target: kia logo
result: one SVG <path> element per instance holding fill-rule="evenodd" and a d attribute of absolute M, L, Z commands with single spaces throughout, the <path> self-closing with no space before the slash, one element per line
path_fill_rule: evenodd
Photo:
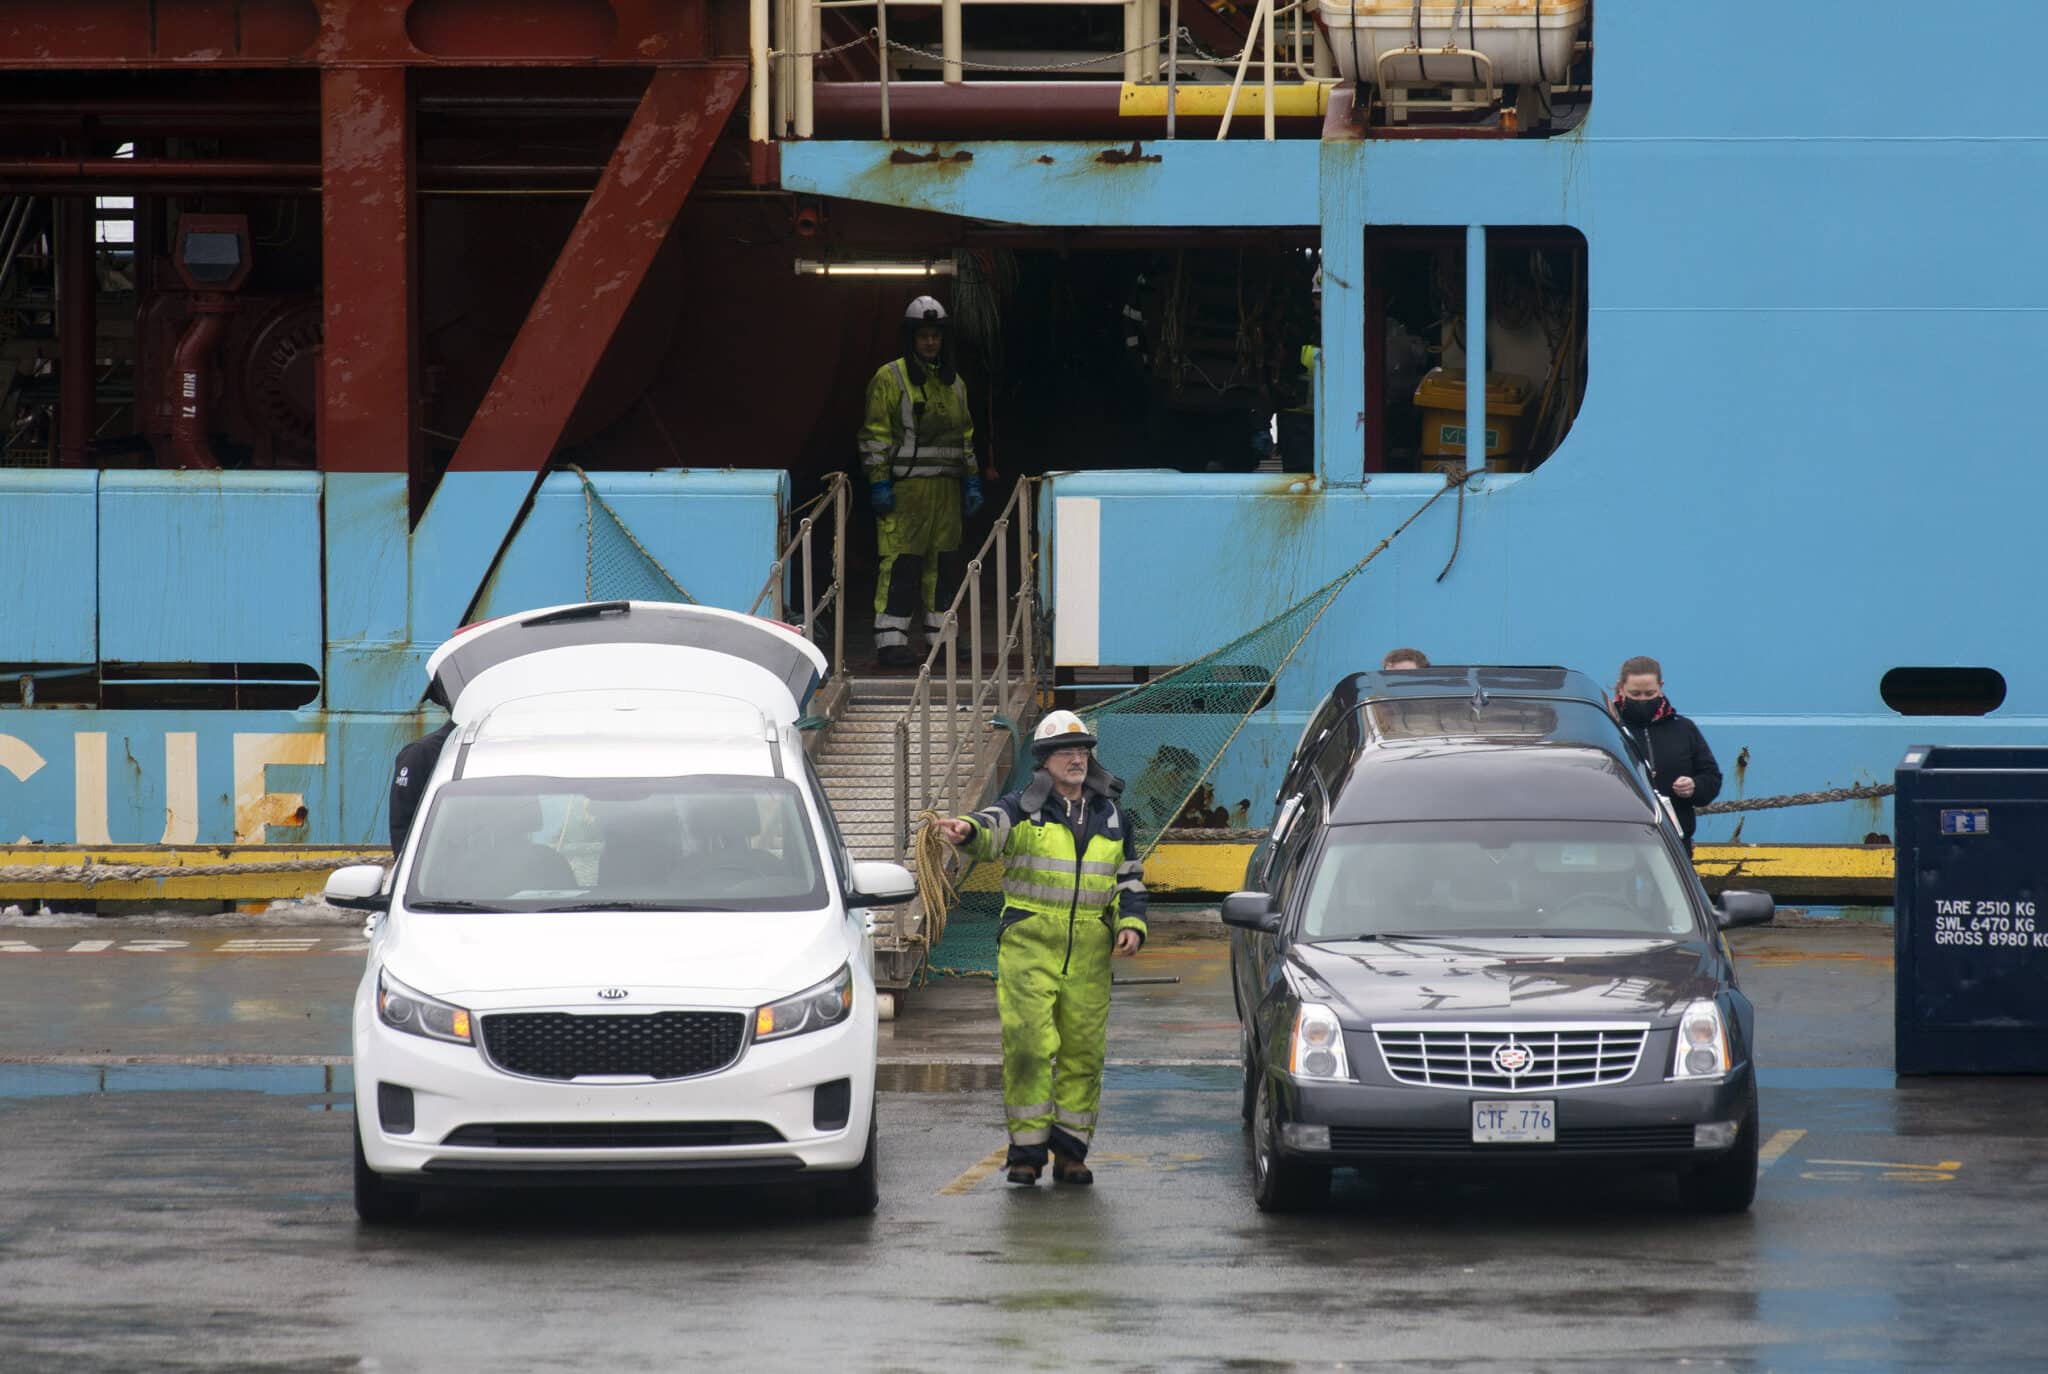
<path fill-rule="evenodd" d="M 621 988 L 605 988 L 598 991 L 598 997 L 605 1000 L 623 1000 L 629 995 L 628 990 Z"/>

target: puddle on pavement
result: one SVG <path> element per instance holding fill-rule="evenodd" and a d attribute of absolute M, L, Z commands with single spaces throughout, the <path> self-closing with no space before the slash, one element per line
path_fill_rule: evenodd
<path fill-rule="evenodd" d="M 917 1094 L 999 1091 L 1003 1082 L 1000 1064 L 895 1064 L 879 1065 L 876 1075 L 879 1091 Z M 1154 1090 L 1209 1091 L 1234 1090 L 1240 1085 L 1240 1070 L 1235 1065 L 1155 1066 L 1111 1064 L 1104 1072 L 1105 1090 Z"/>
<path fill-rule="evenodd" d="M 5 1065 L 0 1067 L 0 1100 L 24 1098 L 141 1092 L 240 1091 L 279 1095 L 346 1094 L 353 1092 L 353 1070 L 347 1065 Z"/>

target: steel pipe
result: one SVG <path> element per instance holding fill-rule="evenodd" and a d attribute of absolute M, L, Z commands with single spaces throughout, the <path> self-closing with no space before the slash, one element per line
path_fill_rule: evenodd
<path fill-rule="evenodd" d="M 887 112 L 885 139 L 952 142 L 997 138 L 1108 139 L 1122 142 L 1165 135 L 1168 108 L 1175 109 L 1177 133 L 1210 136 L 1220 125 L 1220 85 L 1214 97 L 1204 97 L 1204 87 L 1178 83 L 1170 107 L 1163 86 L 1148 87 L 1155 112 L 1133 113 L 1123 99 L 1124 88 L 1115 82 L 965 82 L 959 85 L 924 81 L 888 84 L 885 94 L 878 82 L 828 82 L 816 86 L 815 125 L 820 138 L 872 138 L 877 127 L 878 112 Z M 1275 118 L 1276 133 L 1291 137 L 1316 137 L 1322 128 L 1321 95 L 1314 87 L 1292 85 L 1279 88 L 1277 98 L 1285 110 Z M 1204 98 L 1215 113 L 1191 113 L 1188 106 Z M 1242 99 L 1241 108 L 1250 113 L 1256 93 Z"/>

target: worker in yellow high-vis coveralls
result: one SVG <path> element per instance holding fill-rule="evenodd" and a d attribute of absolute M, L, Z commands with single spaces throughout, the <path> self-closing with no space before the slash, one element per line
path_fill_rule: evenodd
<path fill-rule="evenodd" d="M 908 631 L 920 603 L 927 641 L 943 627 L 939 607 L 940 559 L 961 548 L 963 517 L 978 513 L 984 499 L 973 450 L 973 429 L 965 385 L 952 364 L 947 313 L 936 299 L 922 295 L 909 304 L 903 322 L 903 355 L 880 368 L 868 383 L 865 418 L 858 442 L 877 525 L 879 564 L 874 601 L 877 657 L 884 666 L 907 666 L 913 662 Z"/>
<path fill-rule="evenodd" d="M 935 822 L 947 839 L 985 860 L 1001 859 L 1004 900 L 998 947 L 997 986 L 1004 1061 L 1004 1098 L 1009 1136 L 1007 1179 L 1014 1184 L 1035 1185 L 1050 1153 L 1056 1182 L 1092 1184 L 1086 1157 L 1097 1124 L 1111 987 L 1110 958 L 1135 955 L 1146 937 L 1146 892 L 1130 817 L 1118 800 L 1124 784 L 1094 761 L 1095 740 L 1072 711 L 1052 711 L 1035 730 L 1032 748 L 1039 766 L 1029 785 L 968 816 Z"/>

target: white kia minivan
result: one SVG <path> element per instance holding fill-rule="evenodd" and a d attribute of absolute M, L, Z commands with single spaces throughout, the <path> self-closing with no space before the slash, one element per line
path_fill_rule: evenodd
<path fill-rule="evenodd" d="M 338 870 L 325 889 L 328 902 L 369 911 L 370 951 L 354 1005 L 355 1205 L 366 1223 L 410 1216 L 424 1189 L 465 1186 L 695 1184 L 811 1178 L 827 1212 L 864 1214 L 877 1204 L 874 1100 L 878 1021 L 865 910 L 910 899 L 914 882 L 900 865 L 850 862 L 796 726 L 826 666 L 817 648 L 791 629 L 734 612 L 658 603 L 610 602 L 545 609 L 490 622 L 450 639 L 427 664 L 456 725 L 423 793 L 419 815 L 393 871 L 371 864 Z"/>

